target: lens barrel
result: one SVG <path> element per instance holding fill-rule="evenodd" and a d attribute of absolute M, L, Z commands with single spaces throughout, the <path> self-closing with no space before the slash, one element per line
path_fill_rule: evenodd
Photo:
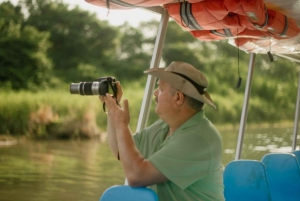
<path fill-rule="evenodd" d="M 70 93 L 72 94 L 89 95 L 99 95 L 100 93 L 100 82 L 81 82 L 79 83 L 71 83 L 70 86 Z"/>

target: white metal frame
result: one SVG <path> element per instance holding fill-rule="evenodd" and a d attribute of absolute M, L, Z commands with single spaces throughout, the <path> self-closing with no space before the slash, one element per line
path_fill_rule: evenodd
<path fill-rule="evenodd" d="M 247 118 L 249 101 L 251 92 L 252 81 L 254 69 L 254 65 L 256 56 L 254 53 L 251 53 L 250 58 L 248 69 L 248 75 L 245 90 L 244 104 L 243 105 L 240 123 L 238 138 L 237 142 L 237 146 L 236 151 L 235 160 L 237 160 L 241 158 L 241 154 L 242 150 L 244 136 Z"/>
<path fill-rule="evenodd" d="M 161 20 L 159 25 L 153 53 L 152 58 L 150 65 L 150 68 L 154 68 L 159 67 L 159 63 L 160 63 L 163 46 L 167 28 L 169 20 L 169 16 L 166 9 L 165 9 L 161 7 L 160 6 L 161 10 L 155 9 L 155 11 L 157 11 L 161 13 Z M 153 97 L 153 93 L 156 79 L 152 76 L 148 75 L 147 81 L 146 85 L 142 104 L 141 108 L 138 122 L 136 131 L 139 131 L 146 127 L 149 115 L 151 103 Z"/>

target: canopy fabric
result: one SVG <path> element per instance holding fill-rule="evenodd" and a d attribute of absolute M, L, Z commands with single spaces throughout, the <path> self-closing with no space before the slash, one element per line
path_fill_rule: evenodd
<path fill-rule="evenodd" d="M 187 1 L 165 0 L 84 0 L 87 2 L 94 5 L 114 10 L 140 8 L 162 7 L 166 9 L 170 17 L 176 21 L 181 27 L 192 34 L 196 38 L 202 41 L 207 41 L 228 40 L 230 44 L 235 46 L 248 53 L 258 53 L 265 54 L 269 53 L 280 54 L 300 54 L 300 1 L 296 0 L 282 1 L 284 0 L 190 0 Z"/>

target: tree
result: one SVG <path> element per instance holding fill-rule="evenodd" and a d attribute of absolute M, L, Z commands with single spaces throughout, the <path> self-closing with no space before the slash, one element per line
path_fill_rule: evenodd
<path fill-rule="evenodd" d="M 100 74 L 104 72 L 111 72 L 111 69 L 115 63 L 115 52 L 116 48 L 115 39 L 117 37 L 118 33 L 117 29 L 108 25 L 107 21 L 99 21 L 96 16 L 96 14 L 92 14 L 86 11 L 83 11 L 77 7 L 71 9 L 61 1 L 41 0 L 26 0 L 26 6 L 30 14 L 25 24 L 33 26 L 42 31 L 48 31 L 51 33 L 50 38 L 52 45 L 49 50 L 49 54 L 52 59 L 54 64 L 53 66 L 57 76 L 66 81 L 79 81 L 79 79 L 94 79 L 90 77 L 98 78 L 97 74 Z M 90 69 L 86 77 L 82 77 L 82 69 Z"/>
<path fill-rule="evenodd" d="M 2 2 L 4 3 L 0 4 L 0 19 L 4 19 L 5 20 L 7 24 L 11 21 L 15 23 L 22 23 L 24 20 L 24 16 L 21 11 L 21 6 L 14 6 L 11 2 L 7 1 L 8 2 Z"/>
<path fill-rule="evenodd" d="M 132 82 L 133 80 L 137 80 L 142 77 L 144 77 L 143 71 L 149 68 L 150 64 L 151 57 L 152 51 L 149 51 L 149 48 L 152 49 L 151 44 L 153 43 L 149 43 L 148 39 L 144 33 L 141 27 L 136 28 L 132 27 L 127 23 L 123 24 L 119 28 L 120 33 L 117 39 L 118 43 L 118 52 L 117 50 L 116 55 L 118 63 L 115 68 L 114 74 L 116 75 L 118 79 L 124 80 Z"/>
<path fill-rule="evenodd" d="M 8 3 L 2 3 L 0 6 L 1 13 L 0 24 L 0 46 L 4 48 L 0 48 L 0 65 L 1 69 L 0 74 L 0 79 L 2 83 L 4 83 L 14 89 L 35 89 L 39 87 L 46 86 L 46 82 L 50 77 L 50 73 L 52 65 L 51 61 L 47 55 L 47 51 L 50 46 L 48 39 L 50 34 L 46 32 L 40 32 L 31 26 L 24 26 L 19 22 L 18 17 L 23 18 L 19 11 L 19 7 L 14 8 L 12 4 Z M 7 18 L 4 16 L 10 16 L 13 18 Z"/>

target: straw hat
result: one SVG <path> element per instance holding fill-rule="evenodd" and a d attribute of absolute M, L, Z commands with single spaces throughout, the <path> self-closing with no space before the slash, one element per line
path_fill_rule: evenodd
<path fill-rule="evenodd" d="M 164 68 L 152 68 L 148 70 L 144 71 L 144 73 L 151 75 L 169 83 L 175 88 L 180 91 L 184 94 L 204 103 L 208 104 L 216 109 L 216 107 L 206 90 L 207 86 L 208 86 L 208 82 L 204 74 L 200 71 L 191 65 L 187 63 L 174 61 L 168 67 Z"/>

